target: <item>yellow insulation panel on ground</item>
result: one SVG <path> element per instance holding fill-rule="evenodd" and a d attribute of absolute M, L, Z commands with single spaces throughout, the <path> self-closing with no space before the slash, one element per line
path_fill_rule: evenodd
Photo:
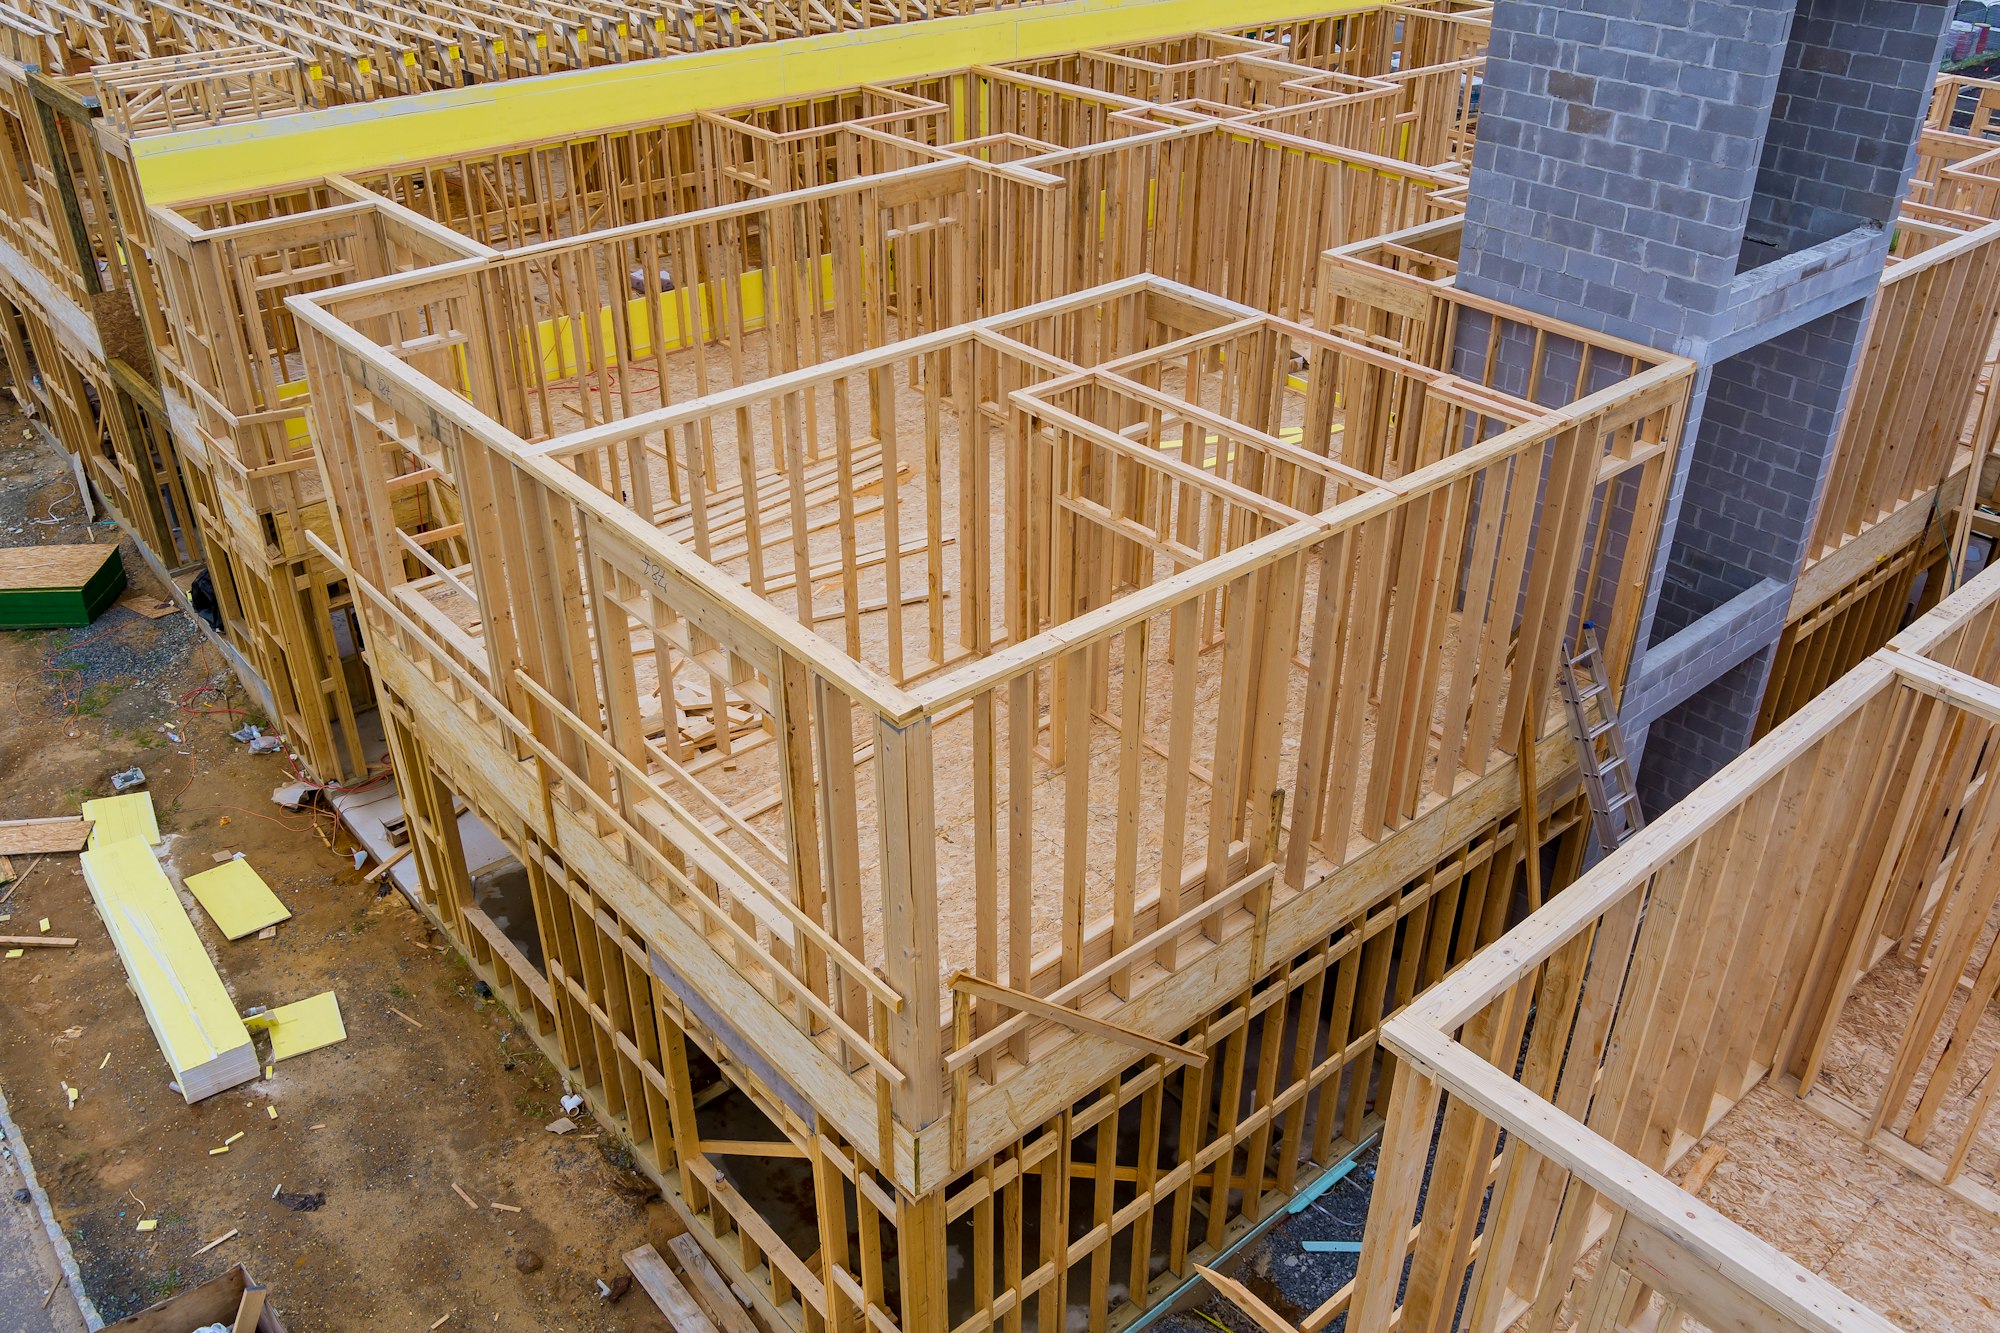
<path fill-rule="evenodd" d="M 292 915 L 247 861 L 239 857 L 214 868 L 186 877 L 186 885 L 228 939 L 237 940 L 287 919 Z"/>
<path fill-rule="evenodd" d="M 86 801 L 81 806 L 82 817 L 94 824 L 88 845 L 92 848 L 109 845 L 137 837 L 147 844 L 157 846 L 162 842 L 149 792 L 141 792 Z"/>
<path fill-rule="evenodd" d="M 117 842 L 100 844 L 83 853 L 80 866 L 99 914 L 106 926 L 162 1052 L 186 1101 L 192 1102 L 257 1078 L 260 1068 L 251 1038 L 178 897 L 152 850 L 142 838 L 129 837 Z"/>

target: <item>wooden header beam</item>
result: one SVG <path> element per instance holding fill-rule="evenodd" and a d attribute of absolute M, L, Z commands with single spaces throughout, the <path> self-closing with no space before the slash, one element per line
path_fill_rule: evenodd
<path fill-rule="evenodd" d="M 130 147 L 149 203 L 157 207 L 389 165 L 417 142 L 431 155 L 471 153 L 531 140 L 691 115 L 700 110 L 813 94 L 865 83 L 894 82 L 982 63 L 999 63 L 1229 26 L 1376 8 L 1359 0 L 1241 0 L 1222 14 L 1208 0 L 1063 0 L 1053 3 L 816 36 L 350 105 L 273 120 L 216 126 L 138 140 Z"/>

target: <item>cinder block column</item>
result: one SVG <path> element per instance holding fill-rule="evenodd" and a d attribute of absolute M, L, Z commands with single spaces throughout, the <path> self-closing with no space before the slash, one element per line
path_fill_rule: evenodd
<path fill-rule="evenodd" d="M 1626 719 L 1644 744 L 1641 801 L 1657 814 L 1747 744 L 1808 539 L 1899 200 L 1906 186 L 1950 7 L 1913 0 L 1778 0 L 1615 3 L 1611 0 L 1497 0 L 1458 280 L 1464 289 L 1690 357 L 1701 367 L 1626 697 Z"/>

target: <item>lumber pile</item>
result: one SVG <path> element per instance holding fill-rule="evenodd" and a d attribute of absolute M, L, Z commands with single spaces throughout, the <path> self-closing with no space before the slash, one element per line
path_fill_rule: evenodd
<path fill-rule="evenodd" d="M 86 626 L 115 601 L 127 584 L 118 546 L 82 544 L 0 548 L 0 629 L 44 629 Z"/>
<path fill-rule="evenodd" d="M 90 892 L 183 1097 L 190 1103 L 255 1079 L 260 1071 L 254 1045 L 175 891 L 144 837 L 127 837 L 115 842 L 101 843 L 82 854 L 81 867 Z"/>

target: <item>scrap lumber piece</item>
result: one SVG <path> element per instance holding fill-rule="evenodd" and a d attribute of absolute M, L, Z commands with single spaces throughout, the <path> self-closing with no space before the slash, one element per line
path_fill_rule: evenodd
<path fill-rule="evenodd" d="M 255 1079 L 260 1071 L 253 1043 L 179 899 L 149 846 L 140 838 L 132 837 L 91 848 L 81 856 L 81 868 L 87 885 L 184 1099 L 191 1103 Z"/>
<path fill-rule="evenodd" d="M 139 615 L 148 619 L 159 619 L 175 613 L 179 608 L 175 603 L 169 600 L 142 594 L 135 594 L 123 599 L 120 604 Z"/>
<path fill-rule="evenodd" d="M 257 1329 L 266 1304 L 268 1290 L 260 1286 L 249 1286 L 243 1293 L 231 1329 L 231 1333 L 251 1333 Z"/>
<path fill-rule="evenodd" d="M 234 1333 L 285 1333 L 286 1327 L 269 1297 L 269 1289 L 253 1280 L 240 1263 L 209 1280 L 132 1315 L 105 1326 L 106 1333 L 178 1333 L 217 1326 Z"/>
<path fill-rule="evenodd" d="M 90 820 L 75 816 L 0 821 L 0 856 L 81 852 L 87 844 L 92 827 Z"/>
<path fill-rule="evenodd" d="M 82 817 L 93 824 L 87 846 L 94 849 L 137 837 L 152 846 L 162 845 L 150 793 L 142 791 L 122 795 L 86 801 L 82 805 Z"/>
<path fill-rule="evenodd" d="M 92 545 L 87 543 L 5 548 L 0 550 L 0 629 L 42 629 L 86 626 L 114 602 L 126 586 L 126 576 L 117 544 Z"/>
<path fill-rule="evenodd" d="M 714 1326 L 653 1245 L 647 1244 L 624 1254 L 623 1261 L 635 1280 L 679 1333 L 716 1333 Z"/>
<path fill-rule="evenodd" d="M 266 1031 L 270 1035 L 273 1063 L 344 1041 L 346 1035 L 335 992 L 327 991 L 308 998 L 275 1008 L 244 1020 L 249 1028 Z"/>
<path fill-rule="evenodd" d="M 755 1325 L 698 1242 L 686 1233 L 671 1239 L 669 1245 L 686 1276 L 686 1288 L 694 1293 L 720 1333 L 758 1333 Z"/>
<path fill-rule="evenodd" d="M 233 858 L 212 869 L 187 877 L 185 884 L 228 940 L 237 940 L 288 919 L 292 915 L 245 859 Z"/>
<path fill-rule="evenodd" d="M 19 936 L 7 935 L 0 937 L 0 947 L 41 948 L 74 948 L 78 942 L 77 938 L 49 935 Z"/>

